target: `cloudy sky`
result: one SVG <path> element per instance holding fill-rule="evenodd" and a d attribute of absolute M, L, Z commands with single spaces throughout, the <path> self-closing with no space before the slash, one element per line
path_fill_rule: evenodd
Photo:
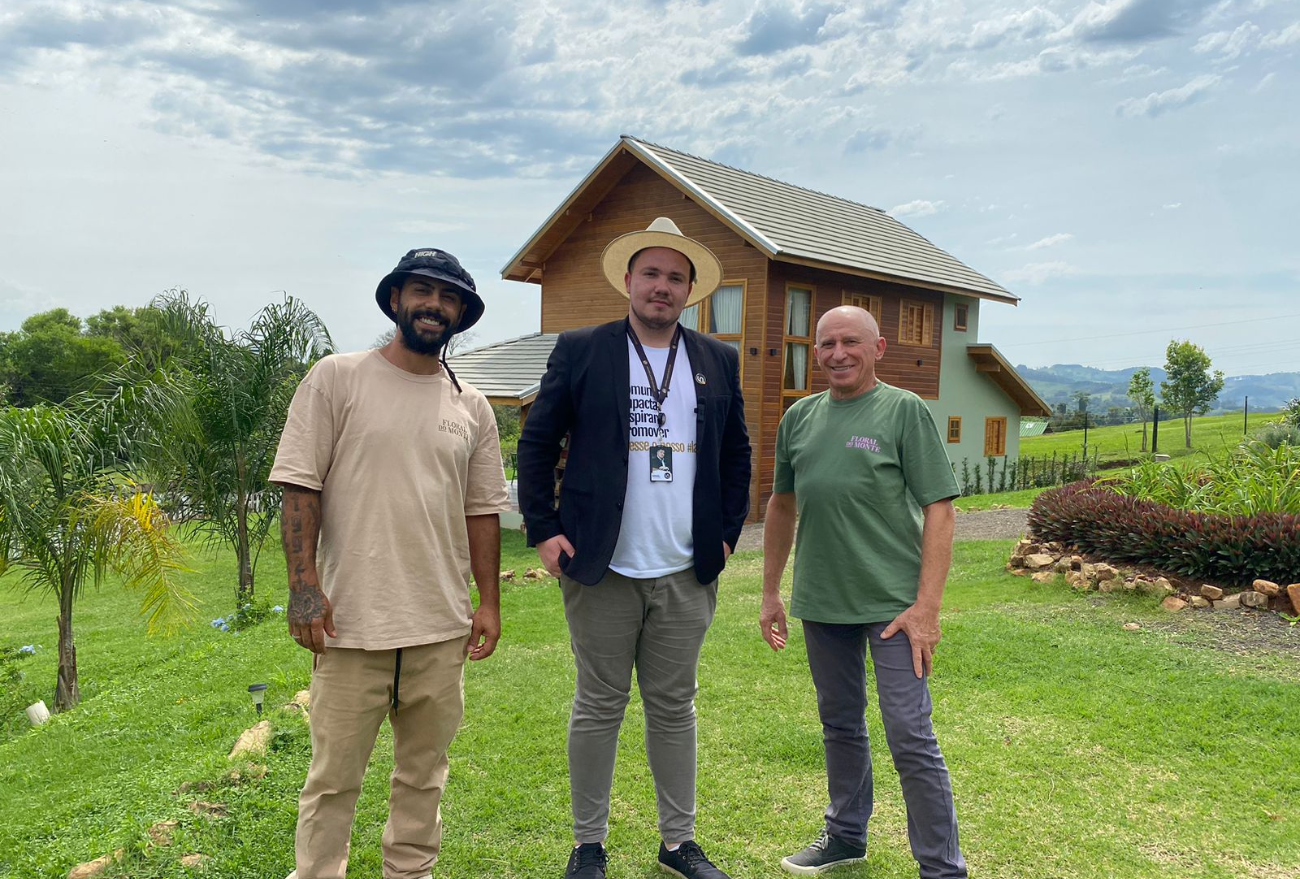
<path fill-rule="evenodd" d="M 302 298 L 325 318 L 342 349 L 364 348 L 389 325 L 371 299 L 375 283 L 410 246 L 441 246 L 461 256 L 489 302 L 479 344 L 538 329 L 538 287 L 499 280 L 509 257 L 623 133 L 885 209 L 1023 298 L 1019 308 L 986 303 L 981 334 L 1019 364 L 1081 362 L 1106 368 L 1160 363 L 1173 337 L 1199 342 L 1228 374 L 1300 370 L 1300 251 L 1294 214 L 1300 188 L 1300 0 L 1079 0 L 774 2 L 770 0 L 642 0 L 600 5 L 587 0 L 368 2 L 361 0 L 7 0 L 0 8 L 0 330 L 13 329 L 35 311 L 62 305 L 83 316 L 116 303 L 135 305 L 178 285 L 209 301 L 221 322 L 241 325 L 280 289 Z"/>

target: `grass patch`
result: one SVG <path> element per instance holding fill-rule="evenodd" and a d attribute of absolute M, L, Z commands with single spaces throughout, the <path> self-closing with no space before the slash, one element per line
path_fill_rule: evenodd
<path fill-rule="evenodd" d="M 971 512 L 988 510 L 996 506 L 1023 509 L 1031 507 L 1034 499 L 1046 489 L 1042 488 L 1034 488 L 1021 490 L 966 496 L 955 499 L 954 506 L 959 512 Z"/>
<path fill-rule="evenodd" d="M 936 724 L 950 766 L 971 875 L 986 877 L 1162 877 L 1168 879 L 1293 876 L 1300 857 L 1300 778 L 1292 762 L 1300 746 L 1300 662 L 1293 653 L 1239 654 L 1181 638 L 1151 600 L 1122 595 L 1106 601 L 1004 574 L 1010 540 L 958 543 L 933 687 Z M 230 778 L 226 754 L 240 731 L 256 721 L 245 686 L 266 681 L 268 706 L 280 706 L 308 682 L 310 659 L 290 641 L 280 618 L 233 635 L 202 624 L 176 637 L 147 639 L 130 597 L 109 589 L 85 595 L 77 611 L 84 703 L 38 731 L 9 723 L 0 744 L 0 877 L 63 877 L 72 865 L 124 847 L 127 861 L 108 876 L 185 877 L 179 856 L 192 850 L 211 855 L 206 877 L 282 877 L 291 870 L 296 798 L 311 755 L 302 721 L 271 707 L 276 739 L 262 778 Z M 560 873 L 571 841 L 564 734 L 574 673 L 557 587 L 549 581 L 503 587 L 504 636 L 497 655 L 466 670 L 467 720 L 452 749 L 443 854 L 434 876 L 538 877 Z M 823 804 L 821 737 L 798 625 L 784 654 L 768 651 L 757 631 L 762 555 L 741 552 L 721 581 L 718 614 L 700 665 L 699 838 L 732 876 L 779 877 L 779 859 L 816 834 Z M 621 737 L 612 815 L 611 876 L 657 876 L 654 792 L 645 761 L 640 703 L 633 699 Z M 869 715 L 876 769 L 877 802 L 867 864 L 836 875 L 893 879 L 916 876 L 906 841 L 904 808 L 877 716 Z M 0 646 L 40 643 L 45 649 L 21 661 L 14 701 L 48 698 L 54 682 L 53 607 L 43 597 L 0 591 Z M 385 725 L 359 804 L 350 875 L 378 876 L 392 741 Z M 230 611 L 234 565 L 225 555 L 195 558 L 192 589 L 208 602 L 205 620 Z M 259 595 L 281 600 L 284 562 L 268 552 L 259 571 Z M 147 849 L 144 828 L 166 818 L 181 822 L 172 848 Z M 514 532 L 504 535 L 503 568 L 536 567 L 535 558 Z M 226 817 L 204 818 L 188 808 L 197 799 L 225 804 Z M 1120 624 L 1133 619 L 1162 624 L 1126 633 Z M 211 786 L 179 792 L 187 781 Z"/>
<path fill-rule="evenodd" d="M 1242 415 L 1228 415 L 1197 417 L 1192 420 L 1192 449 L 1185 448 L 1184 426 L 1182 420 L 1162 421 L 1160 425 L 1160 451 L 1176 460 L 1203 461 L 1208 457 L 1221 457 L 1225 451 L 1235 448 L 1244 435 Z M 1110 461 L 1133 460 L 1142 457 L 1141 448 L 1142 427 L 1140 423 L 1089 428 L 1088 434 L 1089 455 L 1096 447 L 1102 467 Z M 1022 456 L 1074 455 L 1083 449 L 1083 430 L 1073 430 L 1020 439 L 1020 452 Z M 1281 413 L 1253 413 L 1248 417 L 1251 432 L 1264 424 L 1281 418 Z M 1151 425 L 1147 423 L 1149 450 Z"/>

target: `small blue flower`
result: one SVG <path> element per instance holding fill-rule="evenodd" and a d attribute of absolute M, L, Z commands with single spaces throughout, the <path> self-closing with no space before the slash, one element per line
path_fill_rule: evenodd
<path fill-rule="evenodd" d="M 19 653 L 24 654 L 32 655 L 36 652 L 36 645 L 26 645 L 19 648 Z"/>
<path fill-rule="evenodd" d="M 283 606 L 277 605 L 272 608 L 272 613 L 283 613 L 284 611 Z"/>
<path fill-rule="evenodd" d="M 226 621 L 223 617 L 219 617 L 211 622 L 211 626 L 215 628 L 221 628 L 226 625 Z"/>
<path fill-rule="evenodd" d="M 227 623 L 223 622 L 219 627 L 222 632 L 228 632 L 230 628 Z"/>

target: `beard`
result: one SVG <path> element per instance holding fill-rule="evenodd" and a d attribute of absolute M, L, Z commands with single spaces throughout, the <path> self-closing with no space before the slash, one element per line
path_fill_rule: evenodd
<path fill-rule="evenodd" d="M 445 324 L 440 334 L 435 337 L 427 336 L 425 331 L 416 326 L 416 319 L 423 317 L 443 318 L 434 312 L 421 312 L 417 313 L 399 312 L 397 324 L 405 345 L 410 350 L 420 355 L 437 356 L 445 346 L 452 333 L 452 325 Z"/>

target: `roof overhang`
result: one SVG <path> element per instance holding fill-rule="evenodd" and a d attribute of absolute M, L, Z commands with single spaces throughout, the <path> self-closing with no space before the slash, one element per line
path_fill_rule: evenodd
<path fill-rule="evenodd" d="M 782 252 L 778 252 L 771 258 L 776 261 L 887 282 L 924 289 L 1015 305 L 1019 304 L 1020 298 L 1012 294 L 1001 295 L 991 292 L 915 279 L 863 269 L 839 263 L 833 263 Z"/>
<path fill-rule="evenodd" d="M 977 372 L 985 375 L 1015 402 L 1020 407 L 1020 416 L 1032 416 L 1049 417 L 1053 414 L 1050 407 L 1015 370 L 992 344 L 976 344 L 967 346 L 967 353 L 974 362 Z"/>

